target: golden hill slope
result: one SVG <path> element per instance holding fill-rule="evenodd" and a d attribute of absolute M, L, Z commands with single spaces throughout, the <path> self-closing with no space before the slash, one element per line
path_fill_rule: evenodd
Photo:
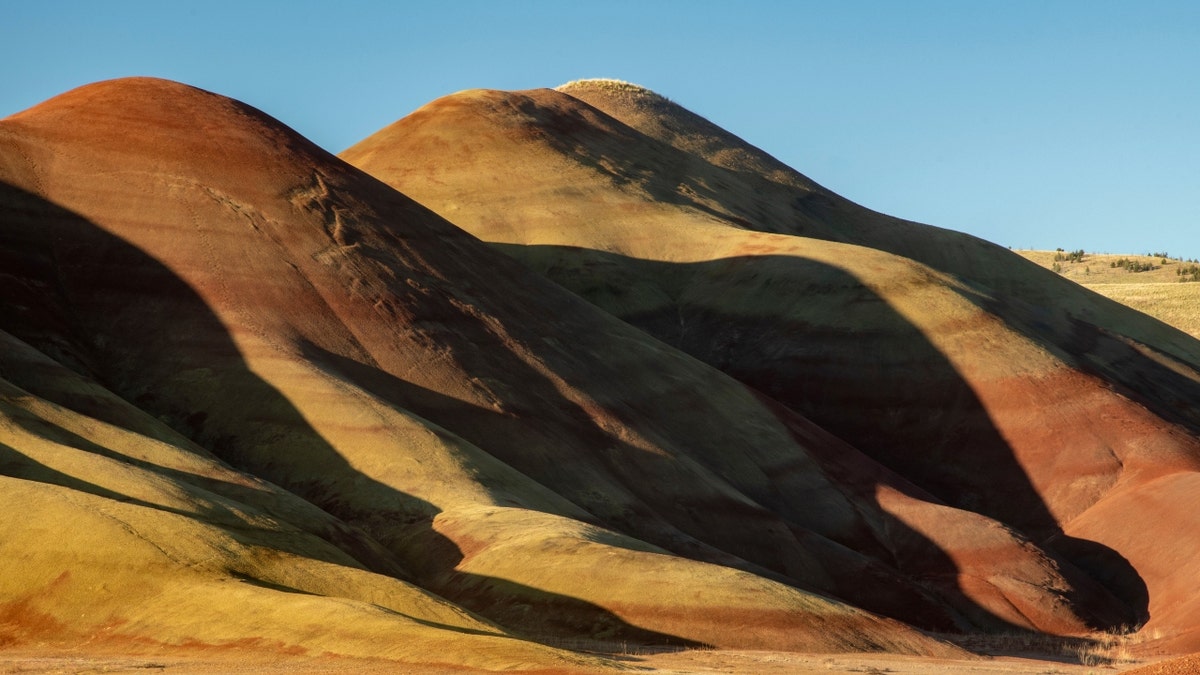
<path fill-rule="evenodd" d="M 1177 587 L 1200 572 L 1194 564 L 1171 565 L 1168 560 L 1198 559 L 1200 538 L 1180 535 L 1175 525 L 1193 511 L 1183 491 L 1200 478 L 1200 364 L 1200 342 L 1065 281 L 1001 248 L 961 234 L 889 218 L 849 203 L 664 98 L 631 86 L 584 82 L 553 90 L 519 92 L 468 91 L 435 101 L 344 152 L 342 156 L 618 317 L 744 381 L 833 432 L 946 503 L 996 519 L 1028 534 L 1051 557 L 1063 553 L 1123 601 L 1138 620 L 1183 636 L 1200 624 L 1191 594 Z M 970 554 L 979 533 L 967 531 L 936 544 L 952 562 L 965 597 L 997 614 L 1002 601 L 988 592 L 1029 588 L 996 580 L 976 587 L 972 565 L 989 564 Z M 911 526 L 933 540 L 953 527 L 938 519 L 927 528 Z M 1173 542 L 1170 558 L 1159 558 L 1152 548 L 1165 539 Z M 1155 503 L 1159 518 L 1144 518 L 1147 503 Z"/>
<path fill-rule="evenodd" d="M 934 503 L 830 436 L 739 383 L 588 305 L 248 106 L 175 83 L 137 78 L 90 85 L 0 122 L 1 325 L 14 347 L 6 353 L 4 409 L 6 499 L 34 505 L 28 519 L 7 522 L 2 559 L 11 575 L 0 590 L 9 617 L 47 616 L 46 623 L 2 623 L 5 641 L 99 639 L 294 648 L 478 667 L 577 667 L 588 661 L 509 636 L 773 648 L 950 653 L 948 646 L 827 596 L 833 590 L 885 589 L 935 626 L 953 627 L 990 619 L 944 580 L 918 525 L 943 514 L 1014 552 L 1004 577 L 1042 586 L 1012 596 L 1050 627 L 1074 631 L 1121 615 L 1114 602 L 1003 527 Z M 849 548 L 839 538 L 926 560 L 909 575 L 890 559 Z M 896 508 L 885 512 L 868 493 L 885 487 Z"/>
<path fill-rule="evenodd" d="M 304 654 L 332 653 L 484 668 L 585 665 L 585 660 L 522 641 L 407 582 L 394 558 L 358 530 L 273 485 L 232 468 L 156 420 L 5 333 L 0 333 L 4 353 L 0 365 L 0 497 L 5 514 L 0 543 L 0 646 L 55 643 L 136 650 L 230 646 Z M 71 408 L 96 410 L 113 423 L 78 413 Z M 27 382 L 35 394 L 12 383 Z"/>
<path fill-rule="evenodd" d="M 1057 269 L 1061 275 L 1103 296 L 1138 310 L 1195 337 L 1200 339 L 1200 285 L 1194 282 L 1195 272 L 1200 271 L 1200 265 L 1179 259 L 1157 256 L 1086 253 L 1081 260 L 1060 259 L 1067 258 L 1067 252 L 1021 250 L 1016 252 L 1025 258 L 1047 269 Z M 1128 264 L 1121 265 L 1122 261 L 1137 263 L 1144 267 L 1134 272 Z"/>
<path fill-rule="evenodd" d="M 722 227 L 705 213 L 686 212 L 650 194 L 639 180 L 614 180 L 604 161 L 591 159 L 606 152 L 621 153 L 638 134 L 605 116 L 554 91 L 527 95 L 471 91 L 437 102 L 345 153 L 346 158 L 370 168 L 374 158 L 391 169 L 378 172 L 381 177 L 412 176 L 414 194 L 469 228 L 489 237 L 494 229 L 507 238 L 602 246 L 605 250 L 649 258 L 696 254 L 678 243 L 694 228 L 714 247 Z M 918 535 L 910 522 L 898 531 L 900 539 L 842 525 L 843 517 L 817 512 L 795 501 L 793 520 L 892 567 L 904 568 L 983 626 L 989 624 L 989 615 L 1008 623 L 1061 631 L 1077 630 L 1092 619 L 1071 618 L 1070 613 L 1099 611 L 1108 616 L 1106 593 L 1096 588 L 1067 593 L 1085 604 L 1073 609 L 1059 598 L 1005 594 L 1002 578 L 1023 578 L 1020 588 L 1065 588 L 1085 582 L 1077 574 L 1066 584 L 1031 581 L 1051 578 L 1071 567 L 999 528 L 998 524 L 962 511 L 940 510 L 946 528 L 923 528 Z M 881 588 L 864 585 L 864 576 L 836 557 L 824 566 L 838 575 L 823 587 L 856 603 L 928 626 L 944 625 L 937 615 L 895 591 L 898 577 L 881 579 Z M 605 286 L 625 311 L 653 311 L 679 291 L 662 283 L 657 272 L 645 275 L 613 258 L 596 262 L 596 268 L 629 274 Z M 686 266 L 698 260 L 666 258 L 667 278 L 698 276 Z M 652 182 L 662 169 L 659 158 L 651 155 L 635 168 Z M 1001 547 L 1014 558 L 977 556 L 974 552 Z M 836 401 L 830 403 L 851 417 L 870 413 Z M 565 274 L 586 285 L 591 277 L 572 268 Z M 859 482 L 867 493 L 890 478 Z M 897 563 L 892 552 L 909 548 L 905 540 L 916 546 Z M 874 495 L 856 508 L 881 509 Z M 581 162 L 561 149 L 569 147 L 589 156 Z M 588 237 L 603 238 L 612 233 L 611 227 L 624 236 L 589 242 Z M 670 311 L 663 322 L 677 327 L 678 316 Z M 938 537 L 958 540 L 955 553 Z M 937 521 L 933 506 L 920 518 Z M 666 343 L 677 344 L 673 336 L 659 335 Z M 427 189 L 440 183 L 443 194 Z M 595 224 L 592 228 L 575 226 L 580 222 Z M 626 288 L 635 291 L 627 303 Z"/>
<path fill-rule="evenodd" d="M 1198 358 L 1196 342 L 1176 331 L 1133 315 L 1092 294 L 1069 291 L 1032 266 L 1004 253 L 1002 248 L 966 234 L 906 221 L 871 211 L 825 189 L 741 139 L 651 91 L 631 85 L 614 86 L 606 80 L 585 80 L 566 84 L 558 89 L 612 116 L 648 136 L 703 161 L 687 165 L 691 168 L 708 166 L 720 169 L 720 178 L 737 189 L 721 191 L 719 199 L 709 199 L 704 205 L 728 220 L 746 228 L 852 242 L 900 255 L 942 271 L 976 281 L 1001 294 L 1013 295 L 1036 305 L 1051 305 L 1068 300 L 1078 318 L 1110 327 L 1143 343 L 1194 364 Z M 677 159 L 671 166 L 682 166 Z"/>

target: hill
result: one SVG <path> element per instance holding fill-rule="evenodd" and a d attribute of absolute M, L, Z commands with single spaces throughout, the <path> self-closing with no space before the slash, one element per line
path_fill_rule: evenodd
<path fill-rule="evenodd" d="M 215 94 L 160 80 L 134 79 L 92 84 L 0 121 L 0 180 L 3 329 L 3 499 L 11 514 L 0 542 L 0 640 L 11 646 L 41 644 L 259 650 L 391 659 L 413 664 L 486 669 L 603 667 L 605 661 L 541 645 L 578 641 L 834 651 L 879 650 L 923 654 L 961 653 L 901 623 L 858 609 L 823 592 L 852 569 L 950 627 L 964 620 L 950 601 L 807 526 L 929 549 L 839 475 L 858 460 L 851 449 L 719 372 L 618 321 L 479 242 L 402 194 L 349 166 L 257 110 Z M 1081 625 L 1069 580 L 999 530 L 992 538 L 1015 551 L 1023 574 L 1049 574 L 1048 594 L 1067 602 L 1058 616 Z M 940 509 L 902 480 L 888 477 L 892 499 L 923 519 Z"/>
<path fill-rule="evenodd" d="M 1188 260 L 1161 255 L 1124 255 L 1093 253 L 1085 253 L 1078 259 L 1063 251 L 1045 251 L 1021 250 L 1016 252 L 1023 257 L 1106 297 L 1126 305 L 1162 321 L 1194 337 L 1200 338 L 1200 294 L 1200 285 L 1195 284 L 1200 265 Z"/>
<path fill-rule="evenodd" d="M 468 91 L 438 100 L 335 158 L 258 109 L 175 82 L 135 77 L 85 86 L 0 121 L 0 500 L 12 515 L 0 523 L 0 647 L 75 652 L 233 655 L 263 662 L 288 657 L 416 670 L 611 671 L 627 651 L 701 648 L 964 657 L 964 651 L 928 633 L 1080 636 L 1142 623 L 1166 650 L 1200 645 L 1194 496 L 1200 476 L 1200 345 L 1185 334 L 1091 293 L 1003 249 L 964 235 L 885 217 L 848 202 L 663 97 L 630 85 L 591 81 L 531 92 Z"/>
<path fill-rule="evenodd" d="M 1175 636 L 1176 644 L 1197 646 L 1200 604 L 1179 585 L 1199 571 L 1170 561 L 1200 545 L 1176 526 L 1192 517 L 1188 492 L 1197 484 L 1200 380 L 1200 343 L 1189 336 L 1074 285 L 1002 248 L 962 234 L 883 216 L 849 202 L 656 93 L 623 83 L 582 81 L 554 90 L 464 92 L 433 102 L 345 151 L 342 156 L 599 307 L 745 383 L 846 441 L 938 502 L 995 522 L 1065 572 L 1074 567 L 1123 603 L 1135 623 Z M 971 603 L 1006 621 L 1054 632 L 1067 624 L 1005 608 L 1018 590 L 996 575 L 972 571 L 997 561 L 983 555 L 978 532 L 960 531 L 937 517 L 924 526 L 911 525 L 940 549 L 960 591 Z M 1104 592 L 1088 591 L 1073 596 L 1099 599 Z M 876 502 L 888 510 L 886 495 L 876 490 Z"/>

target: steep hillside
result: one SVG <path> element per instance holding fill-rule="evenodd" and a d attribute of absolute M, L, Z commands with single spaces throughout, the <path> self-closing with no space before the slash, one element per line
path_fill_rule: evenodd
<path fill-rule="evenodd" d="M 429 104 L 341 154 L 345 158 L 617 317 L 741 380 L 855 446 L 938 501 L 1007 525 L 1050 558 L 1063 554 L 1124 602 L 1135 622 L 1181 636 L 1200 624 L 1191 593 L 1178 588 L 1199 573 L 1200 541 L 1177 527 L 1194 513 L 1185 490 L 1200 477 L 1200 343 L 1175 329 L 1080 288 L 1000 247 L 957 233 L 882 216 L 844 200 L 720 129 L 652 92 L 620 83 L 585 81 L 556 90 L 463 92 Z M 964 595 L 998 615 L 997 588 L 1006 599 L 1032 589 L 993 578 L 978 586 L 969 565 L 989 562 L 977 531 L 939 539 L 956 528 L 936 517 L 925 525 L 909 524 L 952 559 Z M 876 491 L 875 500 L 887 510 L 886 491 Z M 1170 540 L 1170 554 L 1154 546 Z"/>
<path fill-rule="evenodd" d="M 1015 624 L 1074 632 L 1123 619 L 1129 611 L 1078 571 L 991 520 L 944 506 L 802 418 L 721 373 L 594 308 L 246 105 L 176 83 L 135 78 L 85 86 L 0 122 L 0 328 L 7 345 L 1 365 L 4 499 L 29 517 L 5 521 L 0 553 L 0 641 L 18 644 L 51 640 L 303 650 L 478 667 L 584 667 L 594 661 L 512 637 L 561 642 L 578 639 L 819 651 L 876 650 L 930 654 L 956 651 L 900 623 L 856 608 L 838 597 L 946 629 Z M 957 562 L 938 555 L 942 536 L 964 536 L 977 548 Z M 951 569 L 957 564 L 998 590 L 964 593 Z M 929 531 L 936 518 L 957 524 L 950 533 Z"/>

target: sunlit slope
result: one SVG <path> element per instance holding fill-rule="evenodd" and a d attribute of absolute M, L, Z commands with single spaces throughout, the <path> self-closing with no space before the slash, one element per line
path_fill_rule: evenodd
<path fill-rule="evenodd" d="M 333 653 L 485 668 L 584 665 L 585 660 L 512 638 L 499 629 L 402 580 L 398 563 L 370 538 L 284 490 L 232 468 L 137 409 L 4 332 L 0 335 L 0 486 L 0 501 L 5 514 L 0 539 L 0 645 L 88 643 L 98 648 L 199 648 L 232 645 L 305 654 Z M 70 407 L 99 410 L 115 424 L 82 414 Z M 14 383 L 27 383 L 36 394 Z"/>
<path fill-rule="evenodd" d="M 541 638 L 834 650 L 875 649 L 935 654 L 947 648 L 895 621 L 882 619 L 809 590 L 852 584 L 835 560 L 871 561 L 833 541 L 837 529 L 875 531 L 882 541 L 897 537 L 881 511 L 862 514 L 856 496 L 811 455 L 814 446 L 834 446 L 830 437 L 797 438 L 783 414 L 725 375 L 600 312 L 389 188 L 322 151 L 271 118 L 232 100 L 169 82 L 135 78 L 87 86 L 0 122 L 0 174 L 4 214 L 3 329 L 102 393 L 66 396 L 59 404 L 71 412 L 226 463 L 284 488 L 322 512 L 297 524 L 395 585 L 399 576 L 499 623 L 506 631 Z M 47 530 L 40 518 L 14 523 L 12 560 L 34 552 L 47 570 L 89 564 L 86 554 L 37 549 Z M 1046 618 L 1074 628 L 1104 620 L 1113 607 L 1070 602 L 1072 580 L 1052 573 L 1050 594 L 1069 600 Z M 899 592 L 944 626 L 969 625 L 969 613 L 920 583 L 906 579 Z M 369 619 L 338 618 L 346 653 L 393 656 Z M 33 449 L 14 444 L 13 476 L 32 494 L 81 490 L 19 467 L 38 461 Z M 562 656 L 522 644 L 504 659 L 554 664 Z M 256 639 L 275 628 L 268 618 L 209 639 Z M 121 546 L 95 550 L 97 566 L 123 570 Z M 168 579 L 191 572 L 190 558 L 168 558 L 158 572 Z M 271 578 L 261 597 L 294 600 L 286 588 L 304 588 Z M 410 660 L 445 656 L 444 647 L 419 647 L 399 655 Z M 363 594 L 323 580 L 325 597 L 355 599 Z M 418 608 L 399 598 L 385 608 L 420 619 Z M 16 603 L 31 584 L 18 583 L 4 591 Z M 350 525 L 345 542 L 322 519 Z M 757 616 L 754 630 L 730 630 L 749 614 Z M 815 554 L 809 541 L 839 552 L 841 559 Z M 170 642 L 186 629 L 166 629 L 154 639 Z M 438 619 L 431 635 L 459 634 Z M 192 619 L 197 626 L 220 616 L 200 611 Z M 117 471 L 129 460 L 106 455 Z"/>
<path fill-rule="evenodd" d="M 1200 264 L 1177 258 L 1143 255 L 1086 253 L 1078 260 L 1070 258 L 1066 251 L 1052 251 L 1023 250 L 1015 252 L 1047 269 L 1058 271 L 1063 277 L 1110 299 L 1122 303 L 1200 339 L 1200 283 L 1195 282 L 1196 273 L 1200 270 Z"/>
<path fill-rule="evenodd" d="M 942 271 L 983 283 L 994 291 L 1040 305 L 1070 304 L 1075 317 L 1101 325 L 1193 364 L 1200 363 L 1200 349 L 1196 342 L 1161 324 L 1147 321 L 1099 297 L 1069 289 L 1048 279 L 1047 274 L 1007 254 L 1002 247 L 962 233 L 891 217 L 865 208 L 831 192 L 757 148 L 686 109 L 645 88 L 610 80 L 581 80 L 558 88 L 654 139 L 719 170 L 712 181 L 720 180 L 735 186 L 736 197 L 723 190 L 720 197 L 692 201 L 748 228 L 851 242 L 894 253 Z"/>
<path fill-rule="evenodd" d="M 1166 498 L 1161 521 L 1090 518 L 1089 511 L 1100 504 L 1108 514 L 1138 500 L 1157 500 L 1166 475 L 1195 475 L 1200 455 L 1198 344 L 1188 336 L 1064 281 L 1001 248 L 961 234 L 889 218 L 854 206 L 662 97 L 627 85 L 580 83 L 555 91 L 467 91 L 435 101 L 347 150 L 342 156 L 608 311 L 751 385 L 838 435 L 944 502 L 1006 522 L 1051 551 L 1063 552 L 1125 602 L 1140 622 L 1149 617 L 1167 631 L 1186 630 L 1200 620 L 1196 614 L 1153 610 L 1187 601 L 1170 593 L 1176 581 L 1200 572 L 1189 563 L 1175 570 L 1130 560 L 1130 541 L 1179 540 L 1176 550 L 1200 553 L 1200 538 L 1179 535 L 1171 525 L 1189 506 Z M 953 559 L 971 544 L 970 534 L 942 544 Z"/>

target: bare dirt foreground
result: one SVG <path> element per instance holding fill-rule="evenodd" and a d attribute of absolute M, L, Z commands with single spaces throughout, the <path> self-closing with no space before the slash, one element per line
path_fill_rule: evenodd
<path fill-rule="evenodd" d="M 164 655 L 123 655 L 99 653 L 53 652 L 26 650 L 0 651 L 0 673 L 76 674 L 95 673 L 118 674 L 142 674 L 165 673 L 179 674 L 254 673 L 403 673 L 417 675 L 481 672 L 448 665 L 402 663 L 380 659 L 366 659 L 330 656 L 310 657 L 291 655 L 241 654 L 234 652 L 174 652 Z M 535 671 L 549 675 L 556 671 Z"/>
<path fill-rule="evenodd" d="M 946 660 L 883 654 L 813 655 L 777 652 L 722 651 L 705 653 L 690 651 L 652 656 L 639 665 L 652 667 L 651 672 L 668 674 L 699 673 L 751 673 L 757 675 L 770 675 L 820 673 L 842 673 L 938 675 L 978 673 L 983 674 L 1049 674 L 1078 675 L 1096 673 L 1117 673 L 1133 668 L 1138 664 L 1113 664 L 1101 666 L 1085 666 L 1074 663 L 1013 656 L 988 657 L 971 660 Z"/>
<path fill-rule="evenodd" d="M 1128 672 L 1132 675 L 1172 675 L 1195 672 L 1200 663 L 1195 655 L 1172 660 L 1150 657 L 1144 660 L 1083 666 L 1067 656 L 1060 659 L 1015 655 L 956 660 L 884 654 L 805 654 L 789 652 L 738 650 L 684 650 L 671 652 L 614 655 L 619 670 L 667 675 L 726 673 L 769 675 L 818 673 L 850 673 L 912 675 L 987 674 L 1023 675 L 1042 674 L 1079 675 Z M 0 673 L 199 673 L 401 673 L 421 674 L 479 672 L 450 665 L 398 663 L 394 661 L 327 656 L 309 657 L 281 654 L 277 656 L 220 651 L 176 652 L 165 655 L 127 655 L 36 650 L 9 650 L 0 652 Z M 569 671 L 541 670 L 535 672 L 544 675 Z M 569 672 L 614 672 L 607 670 Z"/>

